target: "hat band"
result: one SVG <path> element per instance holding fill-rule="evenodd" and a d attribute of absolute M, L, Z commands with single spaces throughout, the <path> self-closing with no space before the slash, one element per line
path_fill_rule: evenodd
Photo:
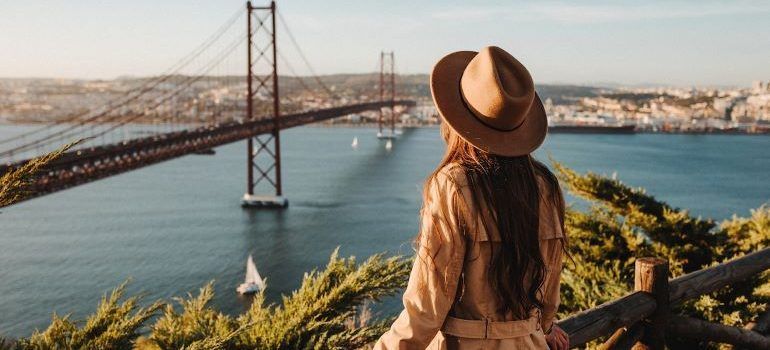
<path fill-rule="evenodd" d="M 520 122 L 512 128 L 501 128 L 491 124 L 485 119 L 492 119 L 485 116 L 474 108 L 467 100 L 463 92 L 461 84 L 458 84 L 458 86 L 463 104 L 474 116 L 477 120 L 486 126 L 498 131 L 504 132 L 508 132 L 513 131 L 517 129 L 522 125 L 523 125 L 526 118 L 522 118 L 521 122 Z"/>

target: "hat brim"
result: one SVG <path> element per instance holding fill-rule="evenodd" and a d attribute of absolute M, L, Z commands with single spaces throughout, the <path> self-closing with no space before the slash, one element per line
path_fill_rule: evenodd
<path fill-rule="evenodd" d="M 466 67 L 477 52 L 469 51 L 458 51 L 444 57 L 435 65 L 430 78 L 431 90 L 434 102 L 443 120 L 463 139 L 482 151 L 503 156 L 519 156 L 530 154 L 542 144 L 547 133 L 547 118 L 542 102 L 536 93 L 535 100 L 522 124 L 515 129 L 508 131 L 502 131 L 488 126 L 479 120 L 466 106 L 460 91 L 460 80 Z"/>

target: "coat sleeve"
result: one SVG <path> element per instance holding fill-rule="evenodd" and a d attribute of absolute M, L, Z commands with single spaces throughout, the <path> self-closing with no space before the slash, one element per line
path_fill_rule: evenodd
<path fill-rule="evenodd" d="M 389 329 L 374 346 L 375 350 L 396 349 L 425 349 L 440 330 L 454 301 L 459 279 L 462 272 L 466 244 L 462 226 L 462 196 L 457 187 L 445 174 L 440 173 L 431 185 L 429 199 L 423 206 L 421 227 L 415 259 L 407 287 L 403 296 L 404 309 Z"/>

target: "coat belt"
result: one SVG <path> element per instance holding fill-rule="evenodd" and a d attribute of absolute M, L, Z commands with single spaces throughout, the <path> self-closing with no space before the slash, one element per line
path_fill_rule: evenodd
<path fill-rule="evenodd" d="M 491 321 L 487 319 L 481 320 L 471 320 L 463 319 L 447 316 L 444 324 L 441 330 L 444 334 L 460 338 L 481 339 L 505 339 L 526 336 L 540 330 L 540 318 L 538 313 L 525 320 L 507 321 Z"/>

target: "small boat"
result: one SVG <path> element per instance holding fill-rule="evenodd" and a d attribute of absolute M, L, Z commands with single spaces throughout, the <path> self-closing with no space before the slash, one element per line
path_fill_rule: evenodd
<path fill-rule="evenodd" d="M 352 142 L 351 147 L 355 149 L 358 147 L 358 138 L 356 137 L 355 136 Z"/>
<path fill-rule="evenodd" d="M 393 142 L 389 139 L 388 139 L 385 145 L 385 149 L 387 150 L 391 150 L 393 146 L 392 143 Z"/>
<path fill-rule="evenodd" d="M 247 261 L 246 266 L 246 270 L 245 281 L 240 285 L 236 289 L 239 294 L 251 294 L 259 292 L 265 288 L 265 283 L 258 272 L 251 255 L 249 255 Z"/>

